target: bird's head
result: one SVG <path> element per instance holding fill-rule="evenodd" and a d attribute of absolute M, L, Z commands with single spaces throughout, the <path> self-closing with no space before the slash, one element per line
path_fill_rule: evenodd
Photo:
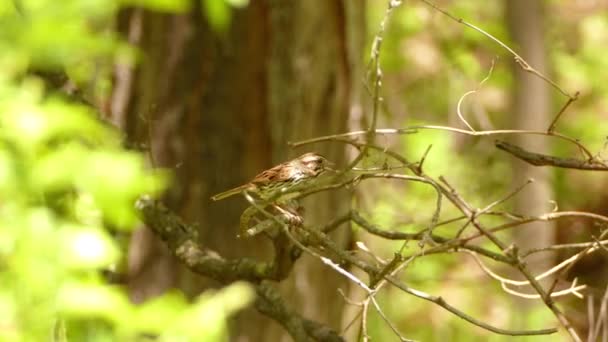
<path fill-rule="evenodd" d="M 313 172 L 315 175 L 327 170 L 331 170 L 330 166 L 333 166 L 333 163 L 329 162 L 326 158 L 314 152 L 304 154 L 297 158 L 300 163 L 309 170 Z"/>

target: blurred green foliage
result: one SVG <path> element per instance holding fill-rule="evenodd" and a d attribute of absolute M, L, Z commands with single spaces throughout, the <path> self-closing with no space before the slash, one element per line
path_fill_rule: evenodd
<path fill-rule="evenodd" d="M 231 21 L 232 15 L 232 10 L 235 9 L 242 8 L 248 5 L 249 0 L 201 0 L 203 13 L 207 18 L 210 25 L 216 32 L 221 33 L 226 31 Z"/>
<path fill-rule="evenodd" d="M 215 294 L 205 293 L 192 303 L 178 293 L 168 294 L 140 306 L 133 305 L 122 287 L 108 283 L 101 270 L 115 270 L 125 257 L 115 238 L 115 231 L 130 231 L 138 221 L 133 202 L 142 194 L 159 194 L 168 183 L 168 174 L 149 170 L 142 155 L 123 148 L 122 135 L 100 120 L 91 108 L 59 94 L 45 83 L 44 75 L 65 73 L 77 83 L 111 84 L 106 70 L 117 61 L 134 61 L 135 51 L 119 38 L 113 28 L 114 19 L 120 7 L 136 5 L 155 10 L 171 11 L 187 9 L 187 0 L 94 0 L 15 0 L 0 2 L 0 120 L 0 341 L 136 341 L 158 336 L 160 341 L 213 341 L 225 339 L 226 317 L 252 300 L 252 290 L 243 284 L 235 284 Z"/>

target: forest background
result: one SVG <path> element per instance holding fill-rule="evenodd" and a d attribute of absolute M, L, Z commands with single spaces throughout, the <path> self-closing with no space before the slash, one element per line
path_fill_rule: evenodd
<path fill-rule="evenodd" d="M 605 225 L 608 221 L 606 168 L 607 90 L 608 3 L 601 1 L 338 1 L 155 0 L 87 1 L 13 0 L 0 3 L 0 230 L 0 337 L 6 341 L 41 340 L 226 340 L 252 341 L 307 340 L 510 340 L 510 335 L 530 335 L 529 339 L 608 339 L 608 311 Z M 244 183 L 260 171 L 311 150 L 320 152 L 346 173 L 315 185 L 302 202 L 305 209 L 303 228 L 259 214 L 258 219 L 279 226 L 279 233 L 237 239 L 241 212 L 256 204 L 240 196 L 214 203 L 210 195 Z"/>

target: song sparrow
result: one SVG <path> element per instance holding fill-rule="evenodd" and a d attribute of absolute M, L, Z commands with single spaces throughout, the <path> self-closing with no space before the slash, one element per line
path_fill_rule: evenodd
<path fill-rule="evenodd" d="M 330 170 L 329 166 L 331 163 L 321 155 L 314 153 L 306 153 L 295 159 L 282 163 L 262 172 L 256 176 L 248 183 L 215 195 L 211 198 L 215 201 L 221 200 L 244 191 L 249 191 L 256 194 L 261 198 L 266 200 L 276 195 L 278 190 L 288 191 L 307 184 L 325 171 Z"/>

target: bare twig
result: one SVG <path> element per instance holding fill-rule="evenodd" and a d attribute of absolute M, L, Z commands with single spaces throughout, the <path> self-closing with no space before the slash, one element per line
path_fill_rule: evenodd
<path fill-rule="evenodd" d="M 594 342 L 593 336 L 595 320 L 594 298 L 593 294 L 589 296 L 587 296 L 587 308 L 588 330 L 588 336 L 587 341 L 590 342 Z"/>
<path fill-rule="evenodd" d="M 561 158 L 538 153 L 530 152 L 523 149 L 522 148 L 504 141 L 496 141 L 495 144 L 496 147 L 511 154 L 517 158 L 535 166 L 549 166 L 563 168 L 598 171 L 608 171 L 608 166 L 602 161 L 598 160 L 595 158 L 586 160 L 582 160 L 571 158 Z"/>
<path fill-rule="evenodd" d="M 445 131 L 473 136 L 515 135 L 538 135 L 558 138 L 576 145 L 585 155 L 589 160 L 594 159 L 594 155 L 584 146 L 578 140 L 559 133 L 554 132 L 527 130 L 511 130 L 507 129 L 503 130 L 471 131 L 448 126 L 430 125 L 420 125 L 397 129 L 376 129 L 375 134 L 412 134 L 424 129 Z M 370 132 L 366 131 L 356 131 L 313 138 L 296 142 L 289 142 L 290 147 L 297 147 L 309 144 L 327 141 L 337 141 L 341 138 L 355 137 L 368 134 Z"/>
<path fill-rule="evenodd" d="M 477 89 L 469 91 L 462 95 L 458 102 L 457 107 L 457 114 L 459 118 L 471 131 L 475 131 L 475 130 L 465 119 L 463 113 L 462 115 L 461 107 L 462 103 L 467 96 L 476 93 L 481 86 L 488 80 L 489 80 L 492 74 L 495 64 L 495 58 L 494 60 L 493 58 L 492 63 L 487 75 L 486 76 L 479 84 L 477 88 Z"/>
<path fill-rule="evenodd" d="M 498 328 L 476 319 L 470 316 L 450 305 L 441 297 L 435 297 L 421 291 L 410 288 L 394 277 L 390 275 L 386 275 L 384 279 L 405 292 L 420 298 L 434 303 L 455 314 L 459 317 L 473 324 L 495 333 L 515 336 L 528 335 L 537 335 L 550 334 L 556 332 L 556 329 L 526 330 L 527 331 L 515 330 L 509 330 Z M 320 243 L 320 245 L 336 254 L 340 259 L 353 265 L 371 275 L 375 275 L 379 274 L 380 270 L 338 248 L 332 240 L 324 234 L 318 231 L 303 226 L 302 228 Z"/>
<path fill-rule="evenodd" d="M 549 246 L 538 248 L 531 249 L 525 252 L 521 253 L 522 257 L 524 258 L 528 256 L 536 253 L 552 251 L 556 251 L 568 249 L 585 249 L 590 247 L 594 245 L 607 246 L 608 244 L 608 240 L 601 240 L 603 241 L 591 242 L 578 243 L 564 244 L 560 244 Z"/>
<path fill-rule="evenodd" d="M 507 330 L 494 327 L 489 325 L 470 316 L 450 305 L 441 297 L 433 296 L 421 291 L 409 287 L 403 284 L 393 277 L 387 277 L 386 279 L 392 284 L 405 292 L 420 298 L 434 303 L 470 323 L 498 334 L 514 336 L 543 335 L 552 334 L 558 331 L 554 328 L 537 330 Z"/>
<path fill-rule="evenodd" d="M 553 120 L 546 131 L 550 133 L 553 132 L 557 124 L 557 123 L 561 116 L 565 111 L 573 102 L 577 100 L 580 93 L 580 92 L 577 91 L 572 98 L 570 96 L 565 104 L 556 115 Z"/>
<path fill-rule="evenodd" d="M 530 178 L 529 180 L 504 197 L 488 205 L 480 210 L 472 210 L 472 215 L 458 231 L 455 236 L 455 238 L 459 238 L 466 228 L 470 225 L 472 218 L 479 217 L 489 212 L 493 208 L 498 205 L 508 200 L 514 196 L 522 190 L 529 184 L 534 181 Z"/>
<path fill-rule="evenodd" d="M 537 216 L 532 216 L 520 217 L 512 216 L 513 222 L 502 224 L 488 229 L 489 232 L 493 233 L 507 229 L 523 225 L 524 224 L 532 222 L 545 221 L 547 222 L 564 218 L 571 218 L 575 217 L 586 218 L 593 220 L 597 222 L 608 223 L 608 217 L 601 215 L 592 213 L 575 211 L 564 211 L 560 212 L 552 212 Z M 475 234 L 461 239 L 467 242 L 480 237 L 483 236 L 480 232 Z M 529 253 L 521 255 L 529 255 Z"/>
<path fill-rule="evenodd" d="M 506 50 L 512 55 L 513 55 L 516 62 L 521 66 L 524 71 L 531 73 L 535 75 L 554 87 L 557 90 L 565 96 L 569 98 L 574 98 L 574 97 L 561 88 L 558 84 L 532 67 L 518 54 L 514 50 L 497 38 L 484 30 L 460 18 L 456 17 L 447 11 L 439 7 L 430 1 L 426 0 L 420 0 L 451 19 L 480 33 L 495 42 Z"/>
<path fill-rule="evenodd" d="M 517 268 L 522 275 L 529 281 L 531 286 L 540 296 L 545 304 L 553 313 L 561 324 L 575 341 L 580 341 L 580 338 L 569 321 L 555 303 L 551 297 L 542 287 L 536 279 L 525 263 L 520 260 L 517 249 L 510 248 L 482 225 L 471 210 L 471 206 L 466 203 L 460 196 L 447 197 L 461 212 L 469 217 L 474 227 L 478 229 L 479 233 L 487 238 L 501 250 L 505 252 L 513 261 L 513 266 Z M 451 194 L 456 192 L 444 179 L 444 183 L 449 187 Z"/>
<path fill-rule="evenodd" d="M 368 131 L 371 135 L 375 134 L 380 98 L 380 91 L 382 84 L 382 71 L 380 67 L 380 55 L 385 32 L 388 25 L 388 22 L 394 10 L 402 4 L 402 0 L 389 0 L 387 9 L 383 18 L 380 23 L 379 29 L 372 44 L 371 51 L 370 65 L 373 65 L 374 84 L 373 97 L 372 121 Z M 372 72 L 371 67 L 369 72 Z M 369 141 L 373 141 L 371 138 Z"/>
<path fill-rule="evenodd" d="M 576 285 L 576 278 L 570 288 L 559 291 L 554 291 L 549 294 L 553 298 L 569 295 L 573 295 L 581 299 L 584 297 L 579 291 L 585 289 L 587 285 Z M 526 299 L 539 299 L 541 298 L 539 294 L 528 294 L 516 291 L 508 287 L 507 283 L 500 283 L 504 291 L 514 296 Z"/>
<path fill-rule="evenodd" d="M 479 211 L 477 212 L 477 216 L 483 215 L 484 214 L 488 212 L 493 208 L 500 204 L 505 202 L 516 195 L 517 194 L 524 189 L 527 185 L 531 184 L 534 180 L 532 179 L 528 179 L 525 183 L 521 185 L 510 193 L 508 194 L 502 198 L 496 201 L 491 203 Z"/>
<path fill-rule="evenodd" d="M 489 276 L 501 282 L 505 291 L 524 298 L 533 299 L 537 299 L 541 297 L 538 294 L 530 295 L 525 294 L 511 290 L 506 285 L 511 285 L 520 287 L 523 286 L 530 285 L 530 281 L 517 281 L 499 275 L 495 273 L 481 261 L 475 253 L 467 251 L 466 252 L 474 257 L 474 259 L 483 271 Z M 539 281 L 557 272 L 567 266 L 577 261 L 575 256 L 562 262 L 558 265 L 535 277 L 536 280 Z M 576 286 L 576 279 L 570 289 L 554 293 L 551 291 L 547 291 L 554 297 L 561 296 L 569 294 L 573 294 L 580 298 L 582 298 L 578 291 L 585 289 L 587 285 Z M 584 252 L 581 254 L 589 254 Z"/>
<path fill-rule="evenodd" d="M 431 238 L 440 245 L 424 250 L 426 255 L 458 249 L 466 249 L 503 263 L 510 264 L 510 259 L 501 254 L 491 251 L 475 245 L 469 245 L 461 243 L 459 240 L 452 240 L 442 237 L 436 235 L 432 235 Z M 368 222 L 355 211 L 351 213 L 353 222 L 361 227 L 371 234 L 391 240 L 421 240 L 427 230 L 425 229 L 417 233 L 408 233 L 396 231 L 391 231 L 382 229 L 373 224 Z"/>
<path fill-rule="evenodd" d="M 473 94 L 477 92 L 477 90 L 472 90 L 463 94 L 459 100 L 457 104 L 457 115 L 458 117 L 465 125 L 469 130 L 474 132 L 475 130 L 466 120 L 462 114 L 461 109 L 461 107 L 462 103 L 467 96 Z"/>
<path fill-rule="evenodd" d="M 561 325 L 565 328 L 574 340 L 578 341 L 580 338 L 565 316 L 555 304 L 550 294 L 547 293 L 536 280 L 525 264 L 520 260 L 516 249 L 507 248 L 509 247 L 497 238 L 492 232 L 490 232 L 479 222 L 474 210 L 455 190 L 444 178 L 439 178 L 445 183 L 445 187 L 439 186 L 438 190 L 450 200 L 471 222 L 479 232 L 479 236 L 484 236 L 494 243 L 498 247 L 507 254 L 510 259 L 510 263 L 518 269 L 530 283 L 530 284 L 542 299 L 548 308 L 552 311 L 559 321 Z M 422 174 L 422 171 L 410 165 L 410 169 L 420 177 L 429 181 L 430 179 Z M 477 132 L 473 132 L 450 128 L 445 128 L 448 131 L 454 131 L 466 134 L 477 135 Z M 418 126 L 415 128 L 443 129 L 445 127 L 423 126 Z M 544 132 L 533 132 L 534 134 L 545 135 L 555 135 Z M 510 134 L 521 133 L 521 131 L 507 131 Z M 335 137 L 329 140 L 339 141 L 341 139 Z M 496 134 L 497 130 L 491 133 Z M 530 130 L 526 132 L 530 135 Z M 574 142 L 579 146 L 579 142 Z M 522 220 L 516 224 L 521 224 Z M 572 139 L 565 137 L 566 140 Z M 505 131 L 500 131 L 500 133 L 504 133 Z M 398 160 L 400 158 L 394 157 Z"/>
<path fill-rule="evenodd" d="M 420 173 L 421 171 L 422 173 L 423 166 L 426 159 L 433 145 L 431 143 L 427 148 L 422 156 L 419 161 L 417 167 Z"/>
<path fill-rule="evenodd" d="M 365 342 L 369 342 L 369 336 L 367 332 L 367 316 L 368 312 L 369 300 L 366 300 L 362 309 L 362 318 L 360 334 L 359 340 L 361 340 Z"/>
<path fill-rule="evenodd" d="M 414 341 L 408 339 L 403 336 L 402 335 L 397 328 L 387 317 L 377 302 L 373 294 L 369 298 L 376 309 L 376 310 L 380 316 L 399 339 L 400 341 L 405 342 L 412 342 Z"/>
<path fill-rule="evenodd" d="M 606 317 L 608 314 L 608 284 L 607 284 L 602 301 L 600 307 L 600 311 L 596 321 L 595 328 L 592 333 L 590 339 L 592 341 L 597 341 L 601 327 L 605 329 L 604 324 Z"/>
<path fill-rule="evenodd" d="M 573 268 L 576 263 L 581 260 L 584 256 L 602 248 L 602 246 L 598 244 L 596 238 L 596 244 L 585 249 L 569 259 L 574 259 L 566 268 L 562 269 L 559 275 L 554 280 L 548 291 L 549 294 L 554 290 L 557 284 L 560 275 L 567 273 L 571 269 Z M 600 235 L 600 239 L 605 238 L 608 233 L 608 230 L 606 230 Z"/>

